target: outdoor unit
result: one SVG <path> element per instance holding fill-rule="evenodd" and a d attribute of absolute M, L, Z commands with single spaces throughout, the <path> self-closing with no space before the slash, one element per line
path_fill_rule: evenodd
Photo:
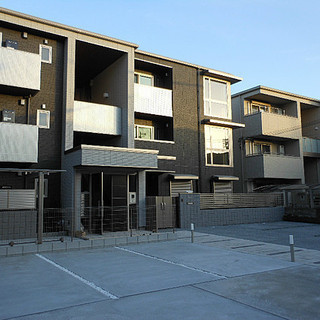
<path fill-rule="evenodd" d="M 16 41 L 10 40 L 6 40 L 5 43 L 5 47 L 14 49 L 18 49 L 18 42 Z"/>
<path fill-rule="evenodd" d="M 15 112 L 11 110 L 3 110 L 2 113 L 1 121 L 3 122 L 7 122 L 14 123 L 15 121 Z"/>

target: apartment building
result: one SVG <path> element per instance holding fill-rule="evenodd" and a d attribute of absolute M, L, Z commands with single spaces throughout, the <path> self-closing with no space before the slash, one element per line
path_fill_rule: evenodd
<path fill-rule="evenodd" d="M 234 134 L 235 156 L 237 160 L 235 167 L 236 175 L 240 176 L 240 181 L 236 183 L 235 190 L 239 192 L 268 191 L 280 186 L 295 184 L 316 184 L 320 182 L 319 169 L 319 157 L 318 140 L 320 136 L 318 131 L 319 123 L 319 113 L 320 101 L 302 96 L 262 86 L 258 86 L 236 94 L 232 96 L 233 119 L 245 123 L 245 128 L 239 130 Z"/>
<path fill-rule="evenodd" d="M 230 86 L 242 79 L 231 74 L 141 51 L 136 44 L 93 33 L 1 8 L 0 13 L 0 62 L 0 108 L 1 112 L 0 133 L 0 188 L 12 196 L 12 201 L 4 204 L 2 209 L 17 209 L 19 200 L 27 200 L 27 190 L 37 190 L 37 172 L 45 173 L 45 207 L 66 207 L 74 209 L 76 217 L 76 230 L 80 229 L 82 207 L 112 207 L 137 205 L 139 226 L 143 227 L 146 223 L 145 202 L 147 196 L 175 196 L 182 192 L 233 192 L 233 182 L 239 179 L 234 173 L 233 130 L 244 127 L 232 119 Z M 36 204 L 31 201 L 31 207 Z"/>

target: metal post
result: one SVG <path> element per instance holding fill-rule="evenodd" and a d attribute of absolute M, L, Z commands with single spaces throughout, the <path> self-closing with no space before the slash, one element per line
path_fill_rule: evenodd
<path fill-rule="evenodd" d="M 130 231 L 130 226 L 132 229 L 132 224 L 130 222 L 130 211 L 129 194 L 129 175 L 125 176 L 127 177 L 127 231 Z M 132 220 L 132 217 L 131 218 Z"/>
<path fill-rule="evenodd" d="M 73 242 L 73 240 L 75 232 L 75 212 L 74 208 L 69 209 L 72 211 L 70 212 L 71 218 L 71 242 Z"/>
<path fill-rule="evenodd" d="M 194 243 L 194 225 L 195 224 L 191 223 L 191 242 Z"/>
<path fill-rule="evenodd" d="M 92 232 L 92 173 L 90 173 L 89 176 L 89 211 L 88 209 L 89 215 L 89 227 L 88 227 L 90 235 Z"/>
<path fill-rule="evenodd" d="M 294 240 L 293 235 L 289 235 L 290 250 L 291 256 L 291 262 L 295 262 L 295 258 L 294 245 Z"/>
<path fill-rule="evenodd" d="M 43 172 L 39 172 L 38 191 L 38 227 L 37 242 L 38 244 L 42 244 L 43 236 L 43 216 L 44 196 L 44 174 Z"/>
<path fill-rule="evenodd" d="M 131 217 L 130 222 L 131 225 L 130 230 L 130 236 L 131 238 L 133 234 L 132 229 L 133 228 L 132 224 L 133 216 L 132 218 L 133 212 L 133 208 L 129 206 L 130 214 Z"/>
<path fill-rule="evenodd" d="M 157 205 L 157 203 L 154 208 L 155 210 L 155 221 L 156 229 L 156 233 L 158 233 L 158 209 L 159 209 Z"/>
<path fill-rule="evenodd" d="M 104 212 L 104 176 L 102 171 L 101 174 L 101 236 L 103 233 L 103 228 Z"/>

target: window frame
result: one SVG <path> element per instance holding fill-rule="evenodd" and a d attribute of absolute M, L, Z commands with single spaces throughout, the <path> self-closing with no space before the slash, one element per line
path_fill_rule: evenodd
<path fill-rule="evenodd" d="M 155 128 L 152 126 L 136 124 L 134 126 L 134 131 L 135 129 L 134 135 L 135 139 L 139 140 L 143 140 L 148 141 L 154 140 L 154 134 Z M 138 132 L 139 128 L 144 128 L 151 129 L 151 138 L 149 139 L 143 138 L 139 138 L 138 136 Z"/>
<path fill-rule="evenodd" d="M 265 142 L 255 141 L 246 140 L 246 156 L 257 156 L 267 154 L 273 154 L 272 149 L 272 143 Z M 255 146 L 259 146 L 260 152 L 256 153 L 255 150 Z M 268 147 L 270 151 L 268 152 L 264 152 L 263 149 L 264 147 Z"/>
<path fill-rule="evenodd" d="M 153 75 L 150 73 L 139 72 L 135 71 L 134 74 L 134 76 L 137 76 L 138 80 L 138 82 L 133 81 L 135 82 L 134 83 L 141 85 L 149 86 L 153 87 L 154 85 L 154 75 Z M 150 78 L 151 80 L 151 85 L 141 84 L 140 82 L 140 78 L 141 76 Z"/>
<path fill-rule="evenodd" d="M 255 101 L 248 101 L 248 99 L 245 103 L 245 115 L 248 115 L 260 113 L 268 113 L 280 115 L 285 116 L 286 114 L 286 110 L 279 107 L 275 107 L 272 105 L 268 103 L 261 102 Z M 254 111 L 252 110 L 255 109 Z"/>
<path fill-rule="evenodd" d="M 52 64 L 52 46 L 47 45 L 43 44 L 40 44 L 39 47 L 39 53 L 41 58 L 41 62 L 45 63 Z M 48 60 L 44 60 L 42 57 L 42 49 L 48 49 L 49 51 L 49 58 Z"/>
<path fill-rule="evenodd" d="M 39 128 L 50 129 L 50 111 L 46 110 L 44 110 L 38 109 L 37 112 L 37 125 Z M 40 114 L 46 114 L 47 116 L 47 125 L 45 126 L 40 124 Z"/>
<path fill-rule="evenodd" d="M 233 167 L 233 133 L 231 128 L 218 126 L 206 125 L 205 126 L 205 131 L 204 129 L 205 139 L 205 164 L 206 166 L 215 167 Z M 209 130 L 210 132 L 210 136 L 214 129 L 222 130 L 226 130 L 228 133 L 228 149 L 224 149 L 229 151 L 229 164 L 217 164 L 213 163 L 213 160 L 212 154 L 215 150 L 219 150 L 218 149 L 207 145 L 208 139 L 207 135 Z M 208 163 L 208 160 L 207 155 L 210 154 L 211 161 L 212 163 Z M 223 149 L 219 149 L 220 152 Z"/>
<path fill-rule="evenodd" d="M 204 115 L 207 116 L 225 119 L 231 120 L 232 116 L 231 103 L 231 89 L 230 82 L 224 80 L 218 79 L 212 77 L 204 76 L 203 79 L 203 98 L 204 108 L 203 106 L 204 111 Z M 211 81 L 221 83 L 226 85 L 227 95 L 227 101 L 218 100 L 216 99 L 212 99 L 211 95 L 210 82 Z M 211 112 L 211 103 L 218 103 L 225 104 L 227 109 L 227 116 L 225 117 L 218 116 Z M 209 82 L 209 87 L 208 98 L 206 98 L 207 94 L 206 93 L 206 80 L 210 81 Z M 206 106 L 206 102 L 208 102 L 209 106 L 209 111 Z"/>

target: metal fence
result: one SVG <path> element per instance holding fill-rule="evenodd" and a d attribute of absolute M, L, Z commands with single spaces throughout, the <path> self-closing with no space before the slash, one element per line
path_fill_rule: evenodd
<path fill-rule="evenodd" d="M 43 212 L 42 222 L 40 226 L 39 221 L 39 214 L 38 210 L 0 210 L 0 244 L 6 244 L 12 241 L 12 243 L 19 242 L 33 242 L 42 243 L 44 237 L 46 239 L 57 240 L 55 239 L 61 240 L 66 236 L 73 237 L 73 233 L 74 219 L 73 210 L 69 209 L 46 208 Z"/>
<path fill-rule="evenodd" d="M 247 208 L 268 207 L 272 207 L 283 206 L 283 194 L 281 193 L 229 193 L 220 194 L 217 193 L 213 194 L 200 194 L 200 209 L 232 208 Z"/>
<path fill-rule="evenodd" d="M 85 232 L 91 234 L 102 234 L 106 232 L 110 232 L 127 231 L 131 229 L 138 229 L 137 209 L 138 210 L 137 206 L 120 206 L 114 207 L 106 206 L 104 207 L 85 207 L 81 209 L 81 229 Z"/>
<path fill-rule="evenodd" d="M 0 245 L 6 245 L 10 242 L 13 244 L 31 242 L 41 243 L 44 241 L 55 241 L 59 240 L 63 241 L 65 237 L 69 237 L 72 241 L 74 236 L 89 236 L 95 234 L 101 235 L 114 232 L 125 232 L 129 235 L 138 234 L 144 231 L 157 232 L 161 228 L 175 228 L 177 223 L 177 217 L 176 206 L 172 205 L 169 210 L 163 211 L 161 206 L 153 205 L 147 205 L 140 208 L 136 205 L 129 206 L 105 207 L 89 207 L 81 208 L 80 215 L 75 213 L 74 209 L 66 208 L 44 208 L 42 218 L 37 210 L 0 210 Z"/>
<path fill-rule="evenodd" d="M 177 214 L 175 200 L 172 200 L 173 204 L 167 211 L 160 205 L 147 205 L 140 207 L 136 205 L 107 207 L 86 207 L 81 209 L 81 227 L 83 231 L 89 234 L 102 234 L 108 232 L 130 231 L 131 233 L 137 230 L 145 230 L 153 232 L 158 232 L 158 229 L 176 228 L 177 220 Z"/>

